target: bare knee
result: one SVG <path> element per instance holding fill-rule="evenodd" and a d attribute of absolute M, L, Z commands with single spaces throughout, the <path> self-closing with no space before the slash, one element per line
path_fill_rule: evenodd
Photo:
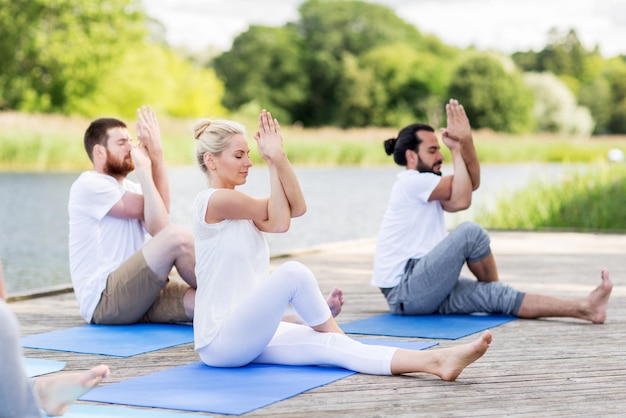
<path fill-rule="evenodd" d="M 159 232 L 153 239 L 155 238 L 162 242 L 162 244 L 168 248 L 168 250 L 178 255 L 194 252 L 194 242 L 193 235 L 190 230 L 180 225 L 170 224 Z"/>

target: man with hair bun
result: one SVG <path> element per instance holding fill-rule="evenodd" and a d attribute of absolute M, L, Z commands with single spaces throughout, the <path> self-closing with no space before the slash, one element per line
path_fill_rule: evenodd
<path fill-rule="evenodd" d="M 442 142 L 450 149 L 454 171 L 452 175 L 441 175 L 443 158 L 435 131 L 431 126 L 418 123 L 404 127 L 396 137 L 383 141 L 386 153 L 393 156 L 396 163 L 407 168 L 397 175 L 378 235 L 371 283 L 380 289 L 385 296 L 391 312 L 398 315 L 498 313 L 525 318 L 554 317 L 572 317 L 596 323 L 605 322 L 608 300 L 613 286 L 607 270 L 601 271 L 601 284 L 583 299 L 570 300 L 535 294 L 526 294 L 499 282 L 498 272 L 487 232 L 475 222 L 464 222 L 448 233 L 445 226 L 444 211 L 454 212 L 466 209 L 471 205 L 472 192 L 480 185 L 480 168 L 472 137 L 471 127 L 463 106 L 452 98 L 446 105 L 447 127 L 441 129 Z M 465 263 L 476 278 L 461 277 L 460 273 Z"/>

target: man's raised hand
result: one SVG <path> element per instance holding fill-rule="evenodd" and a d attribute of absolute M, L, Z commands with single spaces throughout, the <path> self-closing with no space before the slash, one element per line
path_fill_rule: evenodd
<path fill-rule="evenodd" d="M 153 158 L 161 155 L 163 150 L 162 147 L 160 127 L 155 113 L 150 106 L 145 106 L 145 105 L 137 109 L 138 122 L 137 122 L 136 127 L 137 137 L 140 144 L 146 149 L 149 156 Z"/>

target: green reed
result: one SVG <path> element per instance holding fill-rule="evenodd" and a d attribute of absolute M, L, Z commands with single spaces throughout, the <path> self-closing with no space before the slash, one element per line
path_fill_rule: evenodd
<path fill-rule="evenodd" d="M 493 211 L 483 212 L 476 216 L 476 221 L 489 229 L 535 230 L 544 229 L 568 229 L 582 231 L 626 231 L 626 164 L 595 164 L 583 171 L 574 171 L 560 182 L 551 184 L 535 181 L 522 190 L 509 196 L 502 196 Z"/>
<path fill-rule="evenodd" d="M 0 112 L 0 171 L 74 171 L 89 168 L 90 164 L 83 148 L 82 135 L 89 123 L 88 119 L 64 117 L 57 115 L 36 115 L 11 112 Z M 284 149 L 294 165 L 323 166 L 354 165 L 360 166 L 393 165 L 393 158 L 385 154 L 382 143 L 384 139 L 394 136 L 398 130 L 387 128 L 367 128 L 344 130 L 336 128 L 305 129 L 294 127 L 283 127 Z M 619 148 L 626 152 L 626 137 L 612 138 L 575 139 L 541 135 L 526 137 L 513 137 L 509 135 L 486 132 L 474 132 L 474 140 L 481 163 L 562 162 L 573 162 L 588 163 L 606 160 L 607 153 L 612 148 Z M 192 120 L 160 119 L 166 158 L 169 165 L 185 165 L 194 164 L 194 152 L 195 142 L 192 136 Z M 252 136 L 256 128 L 248 125 L 251 155 L 255 163 L 262 163 Z M 451 162 L 449 151 L 442 143 L 442 151 L 447 162 Z M 130 130 L 134 133 L 134 121 L 128 121 Z"/>

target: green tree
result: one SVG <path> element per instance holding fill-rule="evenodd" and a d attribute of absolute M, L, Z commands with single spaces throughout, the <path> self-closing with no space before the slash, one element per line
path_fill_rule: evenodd
<path fill-rule="evenodd" d="M 626 133 L 626 62 L 620 58 L 614 58 L 608 61 L 607 66 L 605 70 L 604 75 L 609 85 L 609 89 L 611 93 L 611 97 L 612 109 L 608 124 L 608 129 L 610 133 Z"/>
<path fill-rule="evenodd" d="M 459 53 L 433 36 L 422 36 L 414 26 L 402 20 L 388 7 L 357 0 L 308 0 L 300 6 L 300 20 L 278 28 L 254 26 L 236 38 L 231 49 L 215 59 L 213 65 L 226 87 L 224 103 L 227 108 L 245 110 L 262 105 L 289 114 L 283 120 L 298 122 L 311 126 L 327 125 L 360 126 L 375 124 L 395 124 L 400 120 L 412 120 L 425 114 L 435 98 L 440 102 L 450 75 L 449 65 L 438 66 L 445 59 L 450 60 Z M 378 55 L 382 59 L 392 59 L 391 67 L 401 69 L 402 75 L 394 79 L 379 79 L 386 74 L 385 64 L 374 65 Z M 402 44 L 396 56 L 383 53 L 384 48 L 393 48 L 397 44 Z M 388 82 L 401 84 L 388 94 Z M 373 50 L 381 50 L 376 54 L 366 57 Z"/>
<path fill-rule="evenodd" d="M 525 73 L 524 80 L 534 93 L 534 115 L 537 132 L 552 132 L 566 135 L 589 136 L 593 130 L 593 121 L 588 109 L 577 105 L 576 98 L 564 83 L 552 73 Z"/>
<path fill-rule="evenodd" d="M 276 28 L 255 25 L 235 38 L 232 48 L 215 59 L 213 65 L 218 75 L 225 82 L 226 92 L 223 105 L 233 110 L 253 101 L 269 109 L 276 115 L 281 114 L 281 120 L 289 122 L 292 115 L 307 101 L 308 86 L 309 80 L 302 68 L 300 37 L 292 25 Z"/>
<path fill-rule="evenodd" d="M 90 116 L 105 114 L 126 118 L 135 116 L 137 107 L 143 104 L 152 104 L 159 114 L 167 114 L 177 117 L 201 117 L 205 116 L 216 117 L 222 116 L 226 113 L 221 103 L 224 91 L 223 85 L 212 69 L 196 67 L 189 61 L 180 58 L 176 53 L 162 45 L 146 44 L 140 48 L 129 50 L 121 56 L 120 64 L 102 76 L 96 90 L 89 97 L 77 102 L 76 106 L 79 113 Z"/>
<path fill-rule="evenodd" d="M 122 48 L 141 42 L 146 33 L 145 19 L 138 0 L 106 0 L 95 2 L 88 0 L 68 0 L 60 1 L 38 0 L 0 0 L 0 100 L 0 108 L 30 111 L 61 112 L 69 113 L 75 110 L 76 101 L 91 94 L 97 87 L 99 77 L 118 64 Z"/>
<path fill-rule="evenodd" d="M 585 61 L 587 52 L 580 42 L 574 29 L 570 29 L 567 34 L 563 35 L 553 28 L 549 33 L 549 42 L 547 46 L 537 54 L 538 72 L 551 72 L 558 75 L 568 75 L 580 80 L 584 79 L 585 75 Z"/>
<path fill-rule="evenodd" d="M 532 117 L 533 101 L 532 93 L 525 85 L 520 74 L 515 70 L 506 70 L 501 58 L 485 53 L 472 53 L 458 67 L 449 88 L 449 96 L 458 99 L 464 106 L 473 128 L 487 128 L 497 131 L 516 133 L 532 131 L 534 122 Z"/>
<path fill-rule="evenodd" d="M 303 71 L 310 76 L 310 85 L 308 106 L 302 109 L 295 117 L 308 125 L 334 124 L 343 121 L 354 120 L 352 116 L 341 114 L 355 109 L 341 104 L 347 94 L 357 94 L 349 91 L 349 87 L 340 85 L 346 78 L 343 73 L 345 68 L 352 68 L 352 83 L 356 78 L 366 79 L 368 75 L 357 75 L 358 67 L 344 60 L 354 56 L 357 60 L 365 53 L 376 47 L 402 41 L 417 45 L 423 42 L 423 37 L 415 27 L 402 20 L 388 7 L 356 0 L 341 1 L 323 0 L 309 0 L 302 4 L 299 9 L 301 18 L 297 25 L 303 41 L 303 54 L 304 60 Z M 433 40 L 429 38 L 429 45 L 433 46 Z"/>
<path fill-rule="evenodd" d="M 375 95 L 377 99 L 374 104 L 375 108 L 373 112 L 372 122 L 379 126 L 396 126 L 409 124 L 418 120 L 427 122 L 435 126 L 439 126 L 442 120 L 442 104 L 446 99 L 447 89 L 452 77 L 453 72 L 454 52 L 447 50 L 436 54 L 426 51 L 420 51 L 412 45 L 405 42 L 381 46 L 373 49 L 364 54 L 361 60 L 362 66 L 373 71 L 375 84 L 379 93 Z"/>
<path fill-rule="evenodd" d="M 587 107 L 590 111 L 595 124 L 594 133 L 599 134 L 604 134 L 609 133 L 609 125 L 613 111 L 611 86 L 608 79 L 604 76 L 600 75 L 589 82 L 582 85 L 579 91 L 579 103 L 583 106 Z"/>

